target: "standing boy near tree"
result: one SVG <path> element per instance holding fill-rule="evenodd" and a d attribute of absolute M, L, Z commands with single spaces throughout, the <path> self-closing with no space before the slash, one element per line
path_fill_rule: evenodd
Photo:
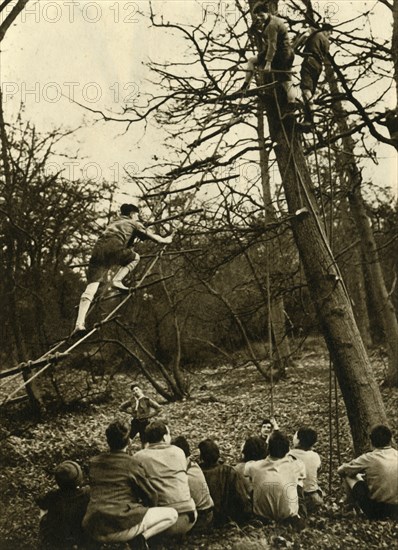
<path fill-rule="evenodd" d="M 136 239 L 143 241 L 148 239 L 161 244 L 170 244 L 173 236 L 162 237 L 145 228 L 143 224 L 139 222 L 139 207 L 135 204 L 123 204 L 120 209 L 120 216 L 109 224 L 103 233 L 98 239 L 94 247 L 89 263 L 87 275 L 87 286 L 80 300 L 79 309 L 74 334 L 85 331 L 85 319 L 93 299 L 108 270 L 115 265 L 121 266 L 113 279 L 112 286 L 121 291 L 130 290 L 123 283 L 123 279 L 135 269 L 140 259 L 139 255 L 134 251 L 132 247 Z"/>
<path fill-rule="evenodd" d="M 145 429 L 148 424 L 150 419 L 159 414 L 161 407 L 157 402 L 150 398 L 145 396 L 140 387 L 136 384 L 132 384 L 130 388 L 132 392 L 132 398 L 122 403 L 119 410 L 123 412 L 127 412 L 133 415 L 131 422 L 130 438 L 133 439 L 139 432 L 141 443 L 144 444 L 144 439 Z"/>

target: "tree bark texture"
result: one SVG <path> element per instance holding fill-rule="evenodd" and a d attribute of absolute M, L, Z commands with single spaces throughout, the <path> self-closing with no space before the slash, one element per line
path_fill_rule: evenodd
<path fill-rule="evenodd" d="M 389 366 L 386 381 L 387 385 L 398 385 L 398 321 L 392 300 L 387 289 L 371 224 L 367 212 L 361 189 L 362 175 L 356 161 L 355 152 L 355 145 L 353 139 L 349 134 L 342 138 L 342 148 L 338 155 L 340 170 L 344 172 L 342 183 L 344 183 L 353 219 L 355 223 L 360 240 L 362 253 L 372 308 L 383 330 L 388 352 Z M 341 102 L 335 100 L 332 104 L 333 112 L 340 132 L 344 134 L 349 130 L 347 114 Z M 339 92 L 337 81 L 333 69 L 328 65 L 326 69 L 326 73 L 332 95 L 336 96 Z"/>

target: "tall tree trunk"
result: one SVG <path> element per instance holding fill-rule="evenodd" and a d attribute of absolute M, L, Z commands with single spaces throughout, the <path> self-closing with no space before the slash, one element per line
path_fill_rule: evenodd
<path fill-rule="evenodd" d="M 165 280 L 161 283 L 170 309 L 170 313 L 173 317 L 173 323 L 175 338 L 175 355 L 173 359 L 172 372 L 181 397 L 188 396 L 189 394 L 189 387 L 188 382 L 181 369 L 181 332 L 175 304 L 172 298 Z M 162 280 L 164 277 L 164 272 L 163 270 L 162 261 L 160 261 L 160 273 Z"/>
<path fill-rule="evenodd" d="M 366 263 L 369 280 L 369 288 L 376 311 L 381 320 L 381 324 L 385 336 L 388 354 L 388 372 L 385 380 L 385 384 L 391 386 L 398 386 L 398 323 L 396 313 L 389 293 L 386 287 L 381 265 L 373 232 L 366 210 L 360 187 L 355 187 L 349 194 L 349 201 L 352 212 L 357 222 L 357 226 L 361 236 L 362 252 Z"/>
<path fill-rule="evenodd" d="M 350 135 L 346 135 L 342 140 L 342 149 L 339 153 L 340 160 L 339 164 L 346 176 L 342 181 L 345 185 L 351 212 L 360 238 L 362 254 L 367 275 L 368 287 L 373 308 L 383 330 L 388 352 L 389 366 L 385 384 L 393 386 L 398 386 L 398 323 L 394 306 L 386 286 L 374 236 L 370 221 L 367 215 L 366 205 L 361 192 L 362 174 L 356 162 L 354 141 Z M 347 113 L 340 101 L 333 101 L 332 106 L 334 115 L 340 132 L 345 134 L 349 130 Z M 337 81 L 332 67 L 327 64 L 326 73 L 332 95 L 337 96 L 339 92 Z"/>
<path fill-rule="evenodd" d="M 275 358 L 273 362 L 280 377 L 284 377 L 286 369 L 291 363 L 291 355 L 289 339 L 286 333 L 284 302 L 283 297 L 277 295 L 270 287 L 270 309 L 268 322 L 271 322 Z M 257 123 L 256 127 L 259 147 L 261 178 L 266 223 L 271 223 L 276 221 L 276 213 L 272 203 L 272 199 L 269 170 L 269 150 L 267 150 L 265 142 L 264 121 L 264 106 L 259 102 L 257 113 Z M 274 238 L 267 243 L 268 249 L 268 258 L 272 259 L 272 263 L 268 260 L 268 267 L 270 279 L 272 281 L 271 271 L 277 275 L 283 272 L 280 249 L 278 239 Z"/>

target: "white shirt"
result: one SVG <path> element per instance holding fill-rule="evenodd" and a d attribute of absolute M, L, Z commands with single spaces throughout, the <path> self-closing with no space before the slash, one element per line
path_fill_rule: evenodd
<path fill-rule="evenodd" d="M 304 465 L 302 461 L 286 454 L 285 458 L 275 459 L 268 457 L 263 460 L 250 462 L 246 465 L 244 473 L 250 477 L 253 485 L 253 513 L 269 519 L 279 520 L 298 515 L 299 504 L 297 490 L 298 485 L 302 484 L 306 474 Z"/>
<path fill-rule="evenodd" d="M 291 455 L 300 460 L 304 463 L 306 471 L 306 476 L 304 480 L 303 488 L 305 492 L 314 492 L 319 490 L 318 480 L 317 477 L 318 471 L 321 465 L 321 460 L 319 454 L 311 450 L 306 450 L 297 448 L 293 448 L 289 453 Z"/>
<path fill-rule="evenodd" d="M 361 455 L 350 462 L 342 464 L 337 471 L 346 473 L 349 476 L 354 476 L 359 473 L 366 473 L 366 482 L 368 486 L 370 494 L 370 498 L 376 501 L 398 505 L 398 451 L 391 447 L 385 447 L 383 448 L 378 448 L 370 452 Z"/>

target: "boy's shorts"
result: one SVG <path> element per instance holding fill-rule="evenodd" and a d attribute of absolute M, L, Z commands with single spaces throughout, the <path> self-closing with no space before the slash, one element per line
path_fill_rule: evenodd
<path fill-rule="evenodd" d="M 125 266 L 132 262 L 137 256 L 136 252 L 122 244 L 120 240 L 112 236 L 111 238 L 99 239 L 95 245 L 90 260 L 87 272 L 87 282 L 90 283 L 103 281 L 109 268 L 116 265 L 121 266 Z"/>
<path fill-rule="evenodd" d="M 309 90 L 313 96 L 314 95 L 322 70 L 322 64 L 318 60 L 311 56 L 307 56 L 304 60 L 301 67 L 301 73 L 300 71 L 301 81 L 300 86 L 302 90 Z"/>
<path fill-rule="evenodd" d="M 389 518 L 398 519 L 398 505 L 375 501 L 370 498 L 369 489 L 365 481 L 358 481 L 354 486 L 352 490 L 352 495 L 354 499 L 366 516 L 370 519 L 378 519 L 380 520 Z"/>

